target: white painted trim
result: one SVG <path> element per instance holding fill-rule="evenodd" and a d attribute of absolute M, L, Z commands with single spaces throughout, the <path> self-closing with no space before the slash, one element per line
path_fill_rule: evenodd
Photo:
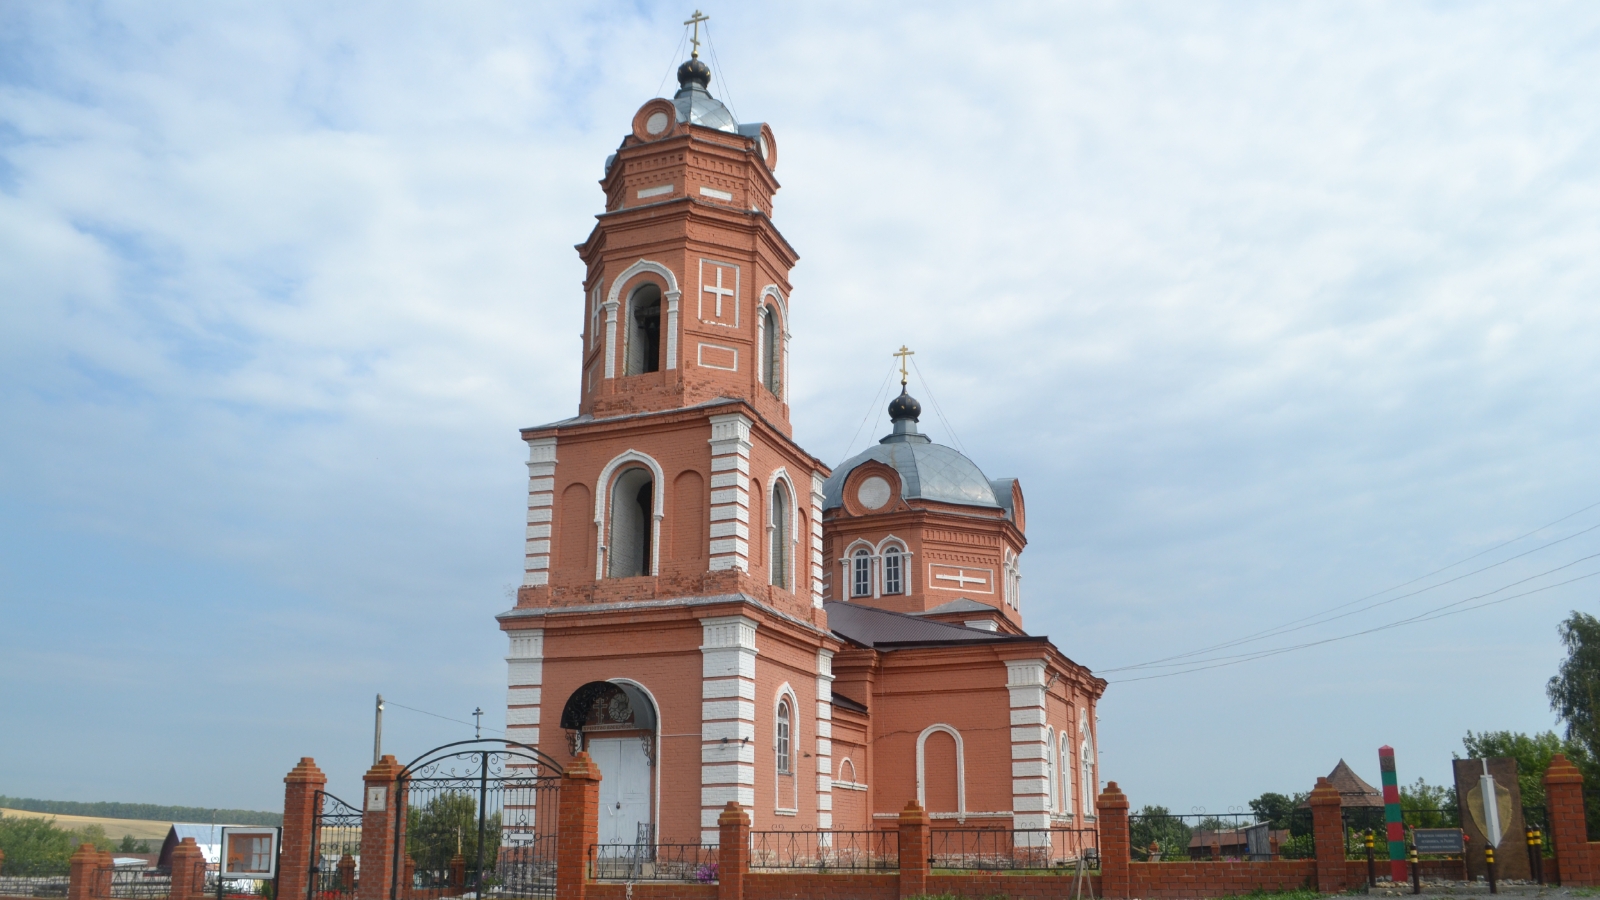
<path fill-rule="evenodd" d="M 734 196 L 729 192 L 716 189 L 705 186 L 699 186 L 699 192 L 702 196 L 727 202 L 731 202 Z"/>
<path fill-rule="evenodd" d="M 918 803 L 925 809 L 927 805 L 926 797 L 925 744 L 928 737 L 935 732 L 946 732 L 954 738 L 957 754 L 956 764 L 957 772 L 958 806 L 956 817 L 957 821 L 963 821 L 966 817 L 964 765 L 964 744 L 959 731 L 947 724 L 938 723 L 928 726 L 919 734 L 916 746 L 916 778 Z"/>
<path fill-rule="evenodd" d="M 618 301 L 614 299 L 609 299 L 603 304 L 606 320 L 604 378 L 614 380 L 616 372 L 616 338 Z"/>
<path fill-rule="evenodd" d="M 557 462 L 556 453 L 557 437 L 528 438 L 529 456 L 527 464 L 529 476 L 528 488 L 527 521 L 525 532 L 523 586 L 540 586 L 548 584 L 550 561 L 551 511 L 554 505 L 554 476 Z"/>
<path fill-rule="evenodd" d="M 666 771 L 663 767 L 664 749 L 662 739 L 662 727 L 663 717 L 660 704 L 650 689 L 643 684 L 633 679 L 619 677 L 607 679 L 609 683 L 630 685 L 644 694 L 654 707 L 655 730 L 653 737 L 653 746 L 654 764 L 650 776 L 653 782 L 654 805 L 650 813 L 652 824 L 658 824 L 661 807 L 661 772 Z"/>
<path fill-rule="evenodd" d="M 648 188 L 642 188 L 637 190 L 636 195 L 636 199 L 644 199 L 671 194 L 674 189 L 674 185 L 669 183 L 665 185 L 660 185 Z"/>
<path fill-rule="evenodd" d="M 739 352 L 737 348 L 701 342 L 697 344 L 697 356 L 696 363 L 698 367 L 716 370 L 738 372 L 738 358 Z M 703 351 L 708 348 L 727 351 L 733 354 L 733 363 L 732 367 L 715 365 L 705 363 Z"/>
<path fill-rule="evenodd" d="M 612 283 L 606 304 L 607 316 L 606 379 L 614 378 L 616 369 L 616 315 L 622 288 L 635 277 L 648 271 L 664 279 L 666 284 L 663 296 L 669 298 L 680 293 L 679 284 L 671 269 L 661 263 L 641 258 L 622 272 Z M 664 368 L 676 368 L 675 360 L 672 355 L 676 348 L 674 328 L 669 337 L 669 365 Z M 672 308 L 669 303 L 669 315 Z"/>
<path fill-rule="evenodd" d="M 822 507 L 824 502 L 823 485 L 825 480 L 819 471 L 812 471 L 811 502 L 809 509 L 810 533 L 810 546 L 809 565 L 811 576 L 813 607 L 820 608 L 824 605 L 825 576 L 824 572 Z"/>
<path fill-rule="evenodd" d="M 799 776 L 801 753 L 799 739 L 799 724 L 800 708 L 796 693 L 787 681 L 778 686 L 774 693 L 771 706 L 773 730 L 774 800 L 774 810 L 779 811 L 791 811 L 798 810 Z M 777 770 L 777 731 L 778 709 L 786 697 L 789 702 L 790 715 L 789 756 L 790 770 L 785 773 Z M 782 802 L 782 779 L 785 775 L 792 780 L 792 805 L 785 806 Z"/>
<path fill-rule="evenodd" d="M 597 527 L 596 580 L 605 578 L 605 561 L 609 540 L 606 524 L 612 478 L 619 469 L 630 462 L 642 463 L 652 472 L 654 486 L 652 521 L 652 556 L 650 570 L 651 576 L 659 574 L 660 535 L 664 504 L 664 475 L 661 465 L 647 454 L 630 448 L 607 463 L 597 481 L 595 503 L 595 523 Z"/>
<path fill-rule="evenodd" d="M 787 555 L 788 571 L 784 572 L 787 589 L 799 595 L 798 579 L 799 569 L 796 560 L 799 543 L 799 507 L 798 492 L 785 467 L 781 466 L 769 474 L 765 487 L 766 521 L 767 542 L 765 550 L 770 554 L 772 541 L 771 537 L 777 523 L 772 513 L 776 488 L 780 482 L 784 485 L 788 495 L 788 519 L 787 528 L 790 546 Z M 773 561 L 768 559 L 769 583 L 771 585 Z"/>
<path fill-rule="evenodd" d="M 666 361 L 665 370 L 676 370 L 678 366 L 678 324 L 679 318 L 680 292 L 673 290 L 665 292 L 665 297 L 667 304 L 667 318 Z"/>
<path fill-rule="evenodd" d="M 696 314 L 702 323 L 722 327 L 740 328 L 741 321 L 742 267 L 735 263 L 700 257 L 697 269 L 700 289 L 697 298 Z M 722 267 L 733 268 L 735 275 L 731 298 L 734 305 L 732 325 L 719 321 L 715 314 L 715 303 L 713 303 L 713 318 L 707 319 L 704 314 L 705 296 L 708 292 L 704 276 L 704 268 L 707 263 Z M 724 291 L 729 286 L 721 285 L 720 280 L 718 283 Z"/>

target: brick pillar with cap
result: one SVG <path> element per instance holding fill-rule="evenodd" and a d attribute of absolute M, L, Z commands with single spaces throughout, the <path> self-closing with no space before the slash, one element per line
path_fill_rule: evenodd
<path fill-rule="evenodd" d="M 99 875 L 101 856 L 95 849 L 93 844 L 84 843 L 79 845 L 69 862 L 68 900 L 91 900 L 95 891 L 95 883 Z"/>
<path fill-rule="evenodd" d="M 1338 791 L 1326 777 L 1319 777 L 1308 799 L 1312 811 L 1318 892 L 1324 893 L 1339 893 L 1347 888 L 1345 849 L 1342 815 L 1342 799 Z"/>
<path fill-rule="evenodd" d="M 200 900 L 205 894 L 206 861 L 203 854 L 194 838 L 186 837 L 174 848 L 171 858 L 171 873 L 170 900 Z"/>
<path fill-rule="evenodd" d="M 1106 898 L 1124 898 L 1130 895 L 1130 863 L 1131 857 L 1128 813 L 1129 801 L 1116 782 L 1111 780 L 1096 800 L 1099 832 L 1102 895 Z"/>
<path fill-rule="evenodd" d="M 279 859 L 277 892 L 281 896 L 299 898 L 307 895 L 311 873 L 318 794 L 325 788 L 327 778 L 310 757 L 305 757 L 284 777 L 285 795 Z"/>
<path fill-rule="evenodd" d="M 1562 887 L 1592 886 L 1600 883 L 1600 872 L 1596 868 L 1593 849 L 1588 840 L 1583 791 L 1584 779 L 1579 770 L 1562 753 L 1553 756 L 1543 778 L 1546 792 L 1547 813 L 1550 832 L 1549 838 L 1555 854 L 1559 879 Z"/>
<path fill-rule="evenodd" d="M 718 900 L 742 900 L 744 889 L 744 879 L 749 867 L 751 818 L 735 801 L 729 801 L 719 816 L 718 873 Z"/>
<path fill-rule="evenodd" d="M 564 900 L 584 900 L 588 883 L 588 848 L 598 841 L 599 784 L 602 776 L 586 751 L 581 751 L 566 768 L 560 784 L 558 804 L 557 873 L 556 895 Z"/>
<path fill-rule="evenodd" d="M 397 820 L 396 812 L 404 800 L 399 797 L 397 781 L 401 768 L 393 755 L 384 755 L 364 776 L 363 810 L 361 840 L 361 863 L 357 886 L 357 900 L 390 900 L 395 868 L 395 845 L 403 833 L 404 823 Z"/>
<path fill-rule="evenodd" d="M 926 884 L 930 871 L 930 856 L 931 850 L 930 819 L 925 810 L 914 799 L 899 813 L 899 897 L 903 899 L 926 895 Z"/>

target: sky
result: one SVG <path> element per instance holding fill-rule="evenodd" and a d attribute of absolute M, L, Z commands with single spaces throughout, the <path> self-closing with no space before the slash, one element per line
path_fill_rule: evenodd
<path fill-rule="evenodd" d="M 897 346 L 914 348 L 925 433 L 965 450 L 990 477 L 1020 477 L 1030 513 L 1022 603 L 1027 626 L 1111 681 L 1100 707 L 1101 778 L 1117 780 L 1135 805 L 1227 812 L 1266 791 L 1306 791 L 1342 757 L 1376 784 L 1378 746 L 1396 747 L 1400 779 L 1443 783 L 1466 731 L 1558 729 L 1543 690 L 1563 656 L 1556 625 L 1600 593 L 1600 414 L 1600 5 L 1576 3 L 812 3 L 709 5 L 713 90 L 744 121 L 767 121 L 780 148 L 775 222 L 802 257 L 792 276 L 792 416 L 801 445 L 837 463 L 888 430 L 882 390 Z M 280 809 L 282 774 L 310 755 L 348 795 L 370 761 L 374 694 L 386 695 L 385 750 L 406 758 L 444 741 L 503 726 L 505 646 L 494 620 L 520 581 L 526 452 L 516 430 L 576 412 L 583 271 L 575 251 L 603 206 L 597 179 L 641 103 L 672 88 L 689 8 L 653 3 L 0 3 L 0 795 Z"/>

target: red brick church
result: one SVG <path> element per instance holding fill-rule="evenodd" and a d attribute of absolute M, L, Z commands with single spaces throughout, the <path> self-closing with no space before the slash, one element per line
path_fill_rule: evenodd
<path fill-rule="evenodd" d="M 680 66 L 675 98 L 645 102 L 604 171 L 605 211 L 578 252 L 585 264 L 580 400 L 575 417 L 521 431 L 530 451 L 525 577 L 514 608 L 497 616 L 509 640 L 508 736 L 564 761 L 586 749 L 601 769 L 601 840 L 612 843 L 717 841 L 717 816 L 731 799 L 747 809 L 757 830 L 890 829 L 908 800 L 919 799 L 938 827 L 1092 827 L 1096 777 L 1095 705 L 1107 684 L 1023 626 L 1020 562 L 1026 544 L 1024 495 L 1016 479 L 991 479 L 971 460 L 919 431 L 920 404 L 903 390 L 889 406 L 890 431 L 872 448 L 832 468 L 795 442 L 789 417 L 791 270 L 799 257 L 772 222 L 779 145 L 767 124 L 738 122 L 709 91 L 710 68 L 696 57 Z"/>

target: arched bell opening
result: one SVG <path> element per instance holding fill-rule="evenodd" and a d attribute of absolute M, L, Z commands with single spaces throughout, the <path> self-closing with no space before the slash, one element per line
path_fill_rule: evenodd
<path fill-rule="evenodd" d="M 573 754 L 586 750 L 600 771 L 600 843 L 616 845 L 654 844 L 658 785 L 657 753 L 658 715 L 653 699 L 640 686 L 624 681 L 597 681 L 583 685 L 571 694 L 563 707 L 561 722 Z"/>

